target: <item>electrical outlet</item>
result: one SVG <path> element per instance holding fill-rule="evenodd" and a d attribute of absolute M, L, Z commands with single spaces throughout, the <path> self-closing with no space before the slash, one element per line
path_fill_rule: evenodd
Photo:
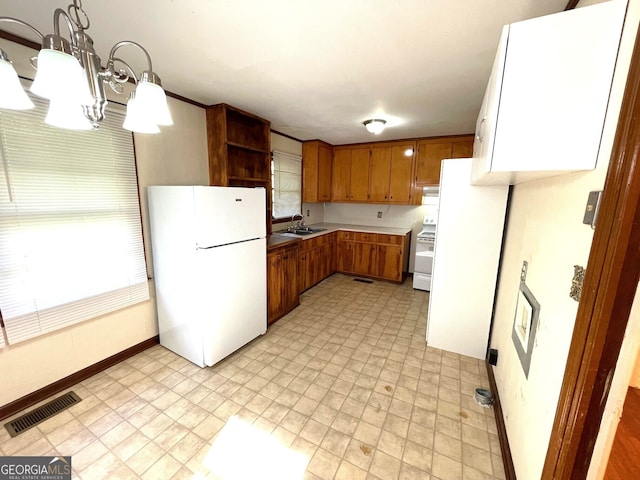
<path fill-rule="evenodd" d="M 308 208 L 306 211 L 306 216 L 309 217 L 310 215 L 310 211 Z"/>
<path fill-rule="evenodd" d="M 377 218 L 382 218 L 382 211 L 378 211 L 377 214 Z"/>

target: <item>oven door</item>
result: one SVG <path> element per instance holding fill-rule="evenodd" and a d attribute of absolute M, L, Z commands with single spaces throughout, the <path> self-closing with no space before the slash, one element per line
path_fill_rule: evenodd
<path fill-rule="evenodd" d="M 416 253 L 414 271 L 420 273 L 424 273 L 431 274 L 433 266 L 433 251 L 423 251 Z"/>

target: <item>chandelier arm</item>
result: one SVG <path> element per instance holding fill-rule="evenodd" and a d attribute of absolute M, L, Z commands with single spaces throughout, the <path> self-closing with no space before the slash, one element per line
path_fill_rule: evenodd
<path fill-rule="evenodd" d="M 121 41 L 115 44 L 110 51 L 108 63 L 112 64 L 115 58 L 115 54 L 118 49 L 124 46 L 132 45 L 137 47 L 142 50 L 146 57 L 148 64 L 148 70 L 153 72 L 152 65 L 152 61 L 150 56 L 147 50 L 141 45 L 135 42 L 126 40 L 128 41 Z"/>
<path fill-rule="evenodd" d="M 44 35 L 31 25 L 21 20 L 15 18 L 9 17 L 0 17 L 0 22 L 14 23 L 28 28 L 29 29 L 39 37 L 41 41 L 44 39 Z"/>
<path fill-rule="evenodd" d="M 130 65 L 125 61 L 120 58 L 116 57 L 115 57 L 111 60 L 115 63 L 116 62 L 120 62 L 125 68 L 128 72 L 128 76 L 127 77 L 123 79 L 119 79 L 116 77 L 114 77 L 114 80 L 120 83 L 125 83 L 130 79 L 128 78 L 133 78 L 135 84 L 137 85 L 138 81 L 138 79 L 134 71 Z"/>
<path fill-rule="evenodd" d="M 69 30 L 72 45 L 76 46 L 75 32 L 72 20 L 67 13 L 67 12 L 60 8 L 57 8 L 54 12 L 54 32 L 56 36 L 60 37 L 60 17 L 63 17 L 66 23 Z"/>

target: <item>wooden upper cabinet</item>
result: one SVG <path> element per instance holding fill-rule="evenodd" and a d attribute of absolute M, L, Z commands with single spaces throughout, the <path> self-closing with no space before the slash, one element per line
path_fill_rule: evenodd
<path fill-rule="evenodd" d="M 418 140 L 417 147 L 415 174 L 414 183 L 416 187 L 430 186 L 439 185 L 441 162 L 444 159 L 459 158 L 469 158 L 473 156 L 473 135 L 465 135 L 454 137 L 445 137 L 434 139 L 426 139 Z"/>
<path fill-rule="evenodd" d="M 339 202 L 346 202 L 350 200 L 351 176 L 351 150 L 341 149 L 335 149 L 334 154 L 332 172 L 332 201 Z"/>
<path fill-rule="evenodd" d="M 328 144 L 317 140 L 304 142 L 302 147 L 303 165 L 302 169 L 303 173 L 303 202 L 327 202 L 331 200 L 332 153 L 332 147 Z"/>
<path fill-rule="evenodd" d="M 335 202 L 366 202 L 368 193 L 369 181 L 369 152 L 368 148 L 358 148 L 350 149 L 335 149 L 333 161 L 332 190 L 332 200 Z"/>
<path fill-rule="evenodd" d="M 389 200 L 389 184 L 391 165 L 391 159 L 392 147 L 371 147 L 370 164 L 369 193 L 369 202 L 374 203 L 387 203 Z"/>
<path fill-rule="evenodd" d="M 350 189 L 351 191 L 350 200 L 356 202 L 366 202 L 368 198 L 368 194 L 370 170 L 370 156 L 368 148 L 357 148 L 351 150 L 351 176 Z"/>
<path fill-rule="evenodd" d="M 473 140 L 467 140 L 469 141 L 454 142 L 452 146 L 452 154 L 451 158 L 473 158 Z"/>
<path fill-rule="evenodd" d="M 452 142 L 436 143 L 425 143 L 418 140 L 417 153 L 415 183 L 418 186 L 439 185 L 441 162 L 444 159 L 452 158 Z"/>
<path fill-rule="evenodd" d="M 391 150 L 391 165 L 389 179 L 389 202 L 392 203 L 406 204 L 410 203 L 412 194 L 412 186 L 411 177 L 413 169 L 413 161 L 415 148 L 413 143 L 409 144 L 394 146 Z"/>
<path fill-rule="evenodd" d="M 262 186 L 270 190 L 270 122 L 254 115 L 226 104 L 220 104 L 207 107 L 206 114 L 210 184 L 225 186 Z"/>
<path fill-rule="evenodd" d="M 266 207 L 265 218 L 267 233 L 271 233 L 272 204 L 270 192 L 271 188 L 270 122 L 257 116 L 226 104 L 220 104 L 207 107 L 206 112 L 209 177 L 210 185 L 225 186 L 256 187 L 264 187 L 266 192 Z"/>
<path fill-rule="evenodd" d="M 320 201 L 327 202 L 331 201 L 331 189 L 332 167 L 333 148 L 330 145 L 320 144 L 318 154 L 318 197 Z"/>

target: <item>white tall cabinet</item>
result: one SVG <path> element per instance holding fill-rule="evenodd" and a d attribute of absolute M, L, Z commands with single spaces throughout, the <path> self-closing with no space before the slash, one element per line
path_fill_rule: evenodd
<path fill-rule="evenodd" d="M 612 0 L 604 3 L 506 25 L 503 31 L 477 125 L 474 146 L 474 159 L 471 179 L 474 184 L 511 184 L 573 171 L 595 169 L 627 2 L 626 0 Z"/>
<path fill-rule="evenodd" d="M 484 360 L 486 354 L 498 271 L 509 186 L 474 186 L 469 184 L 472 159 L 442 160 L 440 191 L 431 287 L 427 321 L 427 345 Z"/>

